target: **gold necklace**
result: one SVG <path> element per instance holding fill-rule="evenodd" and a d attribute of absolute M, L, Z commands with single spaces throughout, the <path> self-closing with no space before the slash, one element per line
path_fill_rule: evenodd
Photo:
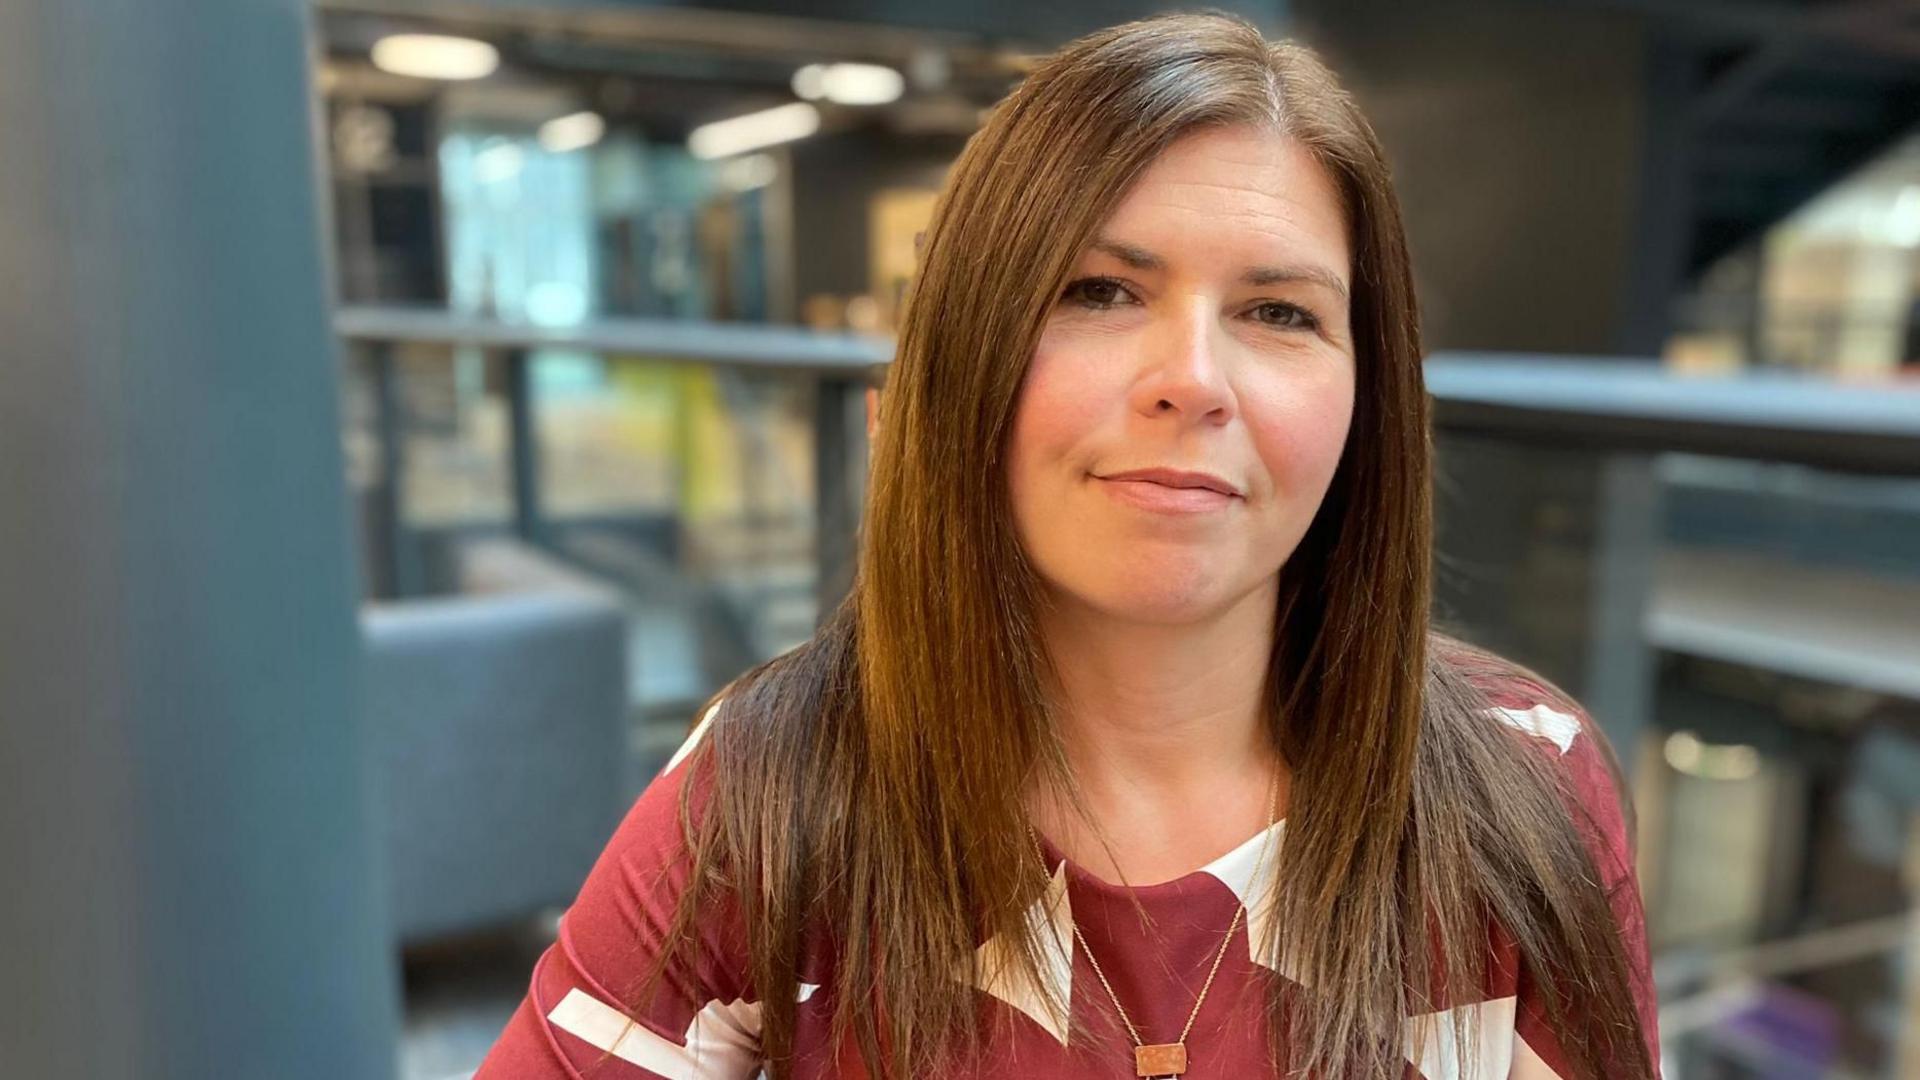
<path fill-rule="evenodd" d="M 1116 994 L 1076 923 L 1070 921 L 1073 935 L 1123 1022 L 1133 1043 L 1137 1078 L 1180 1077 L 1189 1066 L 1186 1042 L 1244 913 L 1244 906 L 1236 905 L 1233 918 L 1211 964 L 1207 977 L 1178 1039 L 1173 1043 L 1151 1044 L 1146 1043 Z M 1254 867 L 1253 880 L 1257 881 L 1271 841 L 1271 832 L 1277 813 L 1278 783 L 1271 787 L 1267 831 Z M 1043 882 L 1051 880 L 1046 870 L 1046 859 L 1037 834 L 1029 823 L 1028 831 L 1041 860 Z"/>

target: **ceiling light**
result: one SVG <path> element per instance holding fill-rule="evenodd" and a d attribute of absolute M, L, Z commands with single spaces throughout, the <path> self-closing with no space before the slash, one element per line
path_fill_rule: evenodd
<path fill-rule="evenodd" d="M 384 37 L 375 43 L 371 52 L 372 61 L 380 69 L 393 74 L 439 80 L 463 80 L 483 78 L 493 73 L 498 66 L 498 53 L 494 46 L 479 40 L 442 35 L 420 34 L 400 34 Z"/>
<path fill-rule="evenodd" d="M 551 153 L 565 153 L 584 149 L 597 143 L 604 135 L 605 123 L 601 116 L 591 111 L 581 111 L 547 121 L 539 127 L 538 140 L 543 149 Z"/>
<path fill-rule="evenodd" d="M 1920 247 L 1920 185 L 1910 184 L 1902 188 L 1887 216 L 1886 236 L 1889 241 L 1902 247 Z"/>
<path fill-rule="evenodd" d="M 825 100 L 842 105 L 874 105 L 887 104 L 900 98 L 904 89 L 904 78 L 900 72 L 888 66 L 860 63 L 808 64 L 795 73 L 791 84 L 796 95 L 808 100 Z"/>
<path fill-rule="evenodd" d="M 826 94 L 825 85 L 825 74 L 829 65 L 816 63 L 805 65 L 796 71 L 791 81 L 792 89 L 797 96 L 810 101 L 824 99 Z"/>
<path fill-rule="evenodd" d="M 689 135 L 688 148 L 694 156 L 704 159 L 722 158 L 805 137 L 818 130 L 819 112 L 810 104 L 797 102 L 700 126 Z"/>
<path fill-rule="evenodd" d="M 778 178 L 778 166 L 772 156 L 767 154 L 751 154 L 732 158 L 720 164 L 717 174 L 720 183 L 733 191 L 744 192 L 767 186 Z"/>
<path fill-rule="evenodd" d="M 1664 746 L 1664 757 L 1670 766 L 1681 773 L 1702 779 L 1736 781 L 1752 779 L 1760 772 L 1761 759 L 1757 748 L 1741 744 L 1708 744 L 1689 731 L 1677 731 L 1668 736 Z"/>

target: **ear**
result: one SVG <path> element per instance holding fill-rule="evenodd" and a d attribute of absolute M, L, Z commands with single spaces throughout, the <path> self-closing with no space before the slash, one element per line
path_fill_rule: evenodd
<path fill-rule="evenodd" d="M 866 430 L 869 442 L 875 438 L 879 429 L 880 389 L 870 386 L 865 389 Z"/>

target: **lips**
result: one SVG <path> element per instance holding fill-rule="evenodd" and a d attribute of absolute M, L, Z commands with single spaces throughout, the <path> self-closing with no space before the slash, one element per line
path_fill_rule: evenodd
<path fill-rule="evenodd" d="M 1099 475 L 1101 479 L 1112 481 L 1134 481 L 1151 483 L 1174 489 L 1203 489 L 1234 497 L 1244 497 L 1244 493 L 1236 486 L 1222 478 L 1210 473 L 1162 468 L 1148 468 Z"/>

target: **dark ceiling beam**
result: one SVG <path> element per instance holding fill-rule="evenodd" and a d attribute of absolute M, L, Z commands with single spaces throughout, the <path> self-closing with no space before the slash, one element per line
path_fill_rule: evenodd
<path fill-rule="evenodd" d="M 1848 50 L 1920 61 L 1920 34 L 1908 28 L 1908 20 L 1920 10 L 1914 0 L 1863 0 L 1814 6 L 1774 3 L 1729 3 L 1719 0 L 1591 0 L 1599 5 L 1626 9 L 1673 24 L 1739 35 L 1750 40 L 1748 51 L 1699 90 L 1688 106 L 1688 122 L 1698 130 L 1721 120 L 1777 78 L 1790 71 L 1813 49 L 1838 45 Z"/>
<path fill-rule="evenodd" d="M 783 61 L 808 62 L 824 57 L 902 61 L 931 48 L 949 53 L 957 63 L 1005 63 L 998 48 L 978 35 L 957 31 L 681 7 L 625 5 L 527 7 L 484 4 L 440 5 L 424 0 L 319 0 L 318 9 L 330 19 L 362 19 L 371 23 L 427 20 L 451 33 L 463 30 L 480 36 L 508 33 L 617 48 L 676 49 L 758 55 Z"/>
<path fill-rule="evenodd" d="M 1757 134 L 1763 131 L 1797 131 L 1811 133 L 1841 133 L 1875 131 L 1886 123 L 1883 106 L 1877 101 L 1862 103 L 1847 99 L 1821 98 L 1781 93 L 1775 85 L 1753 95 L 1721 120 L 1719 129 L 1737 132 L 1750 128 Z"/>
<path fill-rule="evenodd" d="M 1701 89 L 1688 106 L 1688 121 L 1697 130 L 1723 118 L 1780 74 L 1789 69 L 1801 52 L 1801 43 L 1790 37 L 1781 37 L 1757 47 Z"/>
<path fill-rule="evenodd" d="M 1916 12 L 1915 0 L 1855 0 L 1851 3 L 1810 6 L 1798 3 L 1750 2 L 1743 0 L 1553 0 L 1560 5 L 1617 10 L 1651 18 L 1698 32 L 1764 45 L 1780 40 L 1841 43 L 1866 54 L 1920 61 L 1920 32 L 1905 24 Z"/>
<path fill-rule="evenodd" d="M 1696 148 L 1695 161 L 1698 169 L 1705 173 L 1722 172 L 1737 175 L 1802 174 L 1819 171 L 1830 155 L 1821 141 L 1801 138 L 1781 140 L 1764 138 L 1749 140 L 1713 139 Z"/>

